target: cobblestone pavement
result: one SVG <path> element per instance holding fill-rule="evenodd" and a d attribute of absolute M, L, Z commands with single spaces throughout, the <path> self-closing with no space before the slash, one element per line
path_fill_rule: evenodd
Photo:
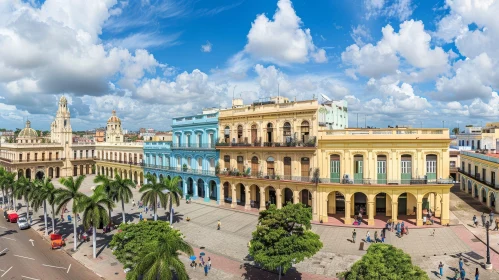
<path fill-rule="evenodd" d="M 248 266 L 249 263 L 247 245 L 256 226 L 258 216 L 256 212 L 235 211 L 227 208 L 201 202 L 186 204 L 182 201 L 180 207 L 175 208 L 176 220 L 175 226 L 183 232 L 187 241 L 197 248 L 202 248 L 206 253 L 215 257 L 221 263 L 215 264 L 207 277 L 199 270 L 188 272 L 193 279 L 274 279 L 277 275 Z M 402 249 L 411 255 L 414 263 L 426 270 L 432 279 L 437 279 L 435 273 L 441 260 L 445 266 L 445 276 L 450 277 L 454 275 L 451 269 L 457 267 L 459 256 L 464 256 L 468 277 L 476 267 L 480 267 L 481 279 L 499 279 L 499 274 L 495 271 L 486 271 L 481 268 L 484 262 L 485 246 L 475 237 L 466 224 L 459 221 L 472 221 L 463 215 L 472 210 L 466 208 L 466 203 L 457 196 L 451 194 L 451 219 L 453 223 L 463 225 L 435 228 L 418 228 L 410 229 L 409 234 L 400 239 L 392 233 L 387 234 L 386 242 Z M 350 242 L 352 228 L 313 224 L 312 229 L 321 236 L 324 246 L 322 250 L 313 257 L 298 264 L 284 279 L 333 279 L 337 272 L 345 271 L 364 254 L 369 245 L 365 243 L 363 250 L 359 250 L 359 242 L 369 230 L 373 238 L 375 229 L 356 228 L 358 242 L 354 244 Z M 107 246 L 111 236 L 100 233 L 98 237 L 98 246 L 99 256 L 96 261 L 91 258 L 91 243 L 83 243 L 73 256 L 88 267 L 93 269 L 107 279 L 125 279 L 121 265 L 116 260 Z M 126 204 L 127 220 L 138 221 L 139 210 L 130 204 Z M 68 241 L 67 251 L 72 248 L 72 225 L 65 221 L 62 226 Z M 83 183 L 82 192 L 91 194 L 93 176 L 89 176 Z M 121 206 L 113 211 L 113 218 L 117 222 L 121 222 Z M 33 219 L 37 224 L 34 229 L 43 229 L 42 219 Z M 499 262 L 494 251 L 492 258 L 495 268 L 499 268 Z M 141 198 L 137 188 L 133 192 L 136 203 Z M 158 217 L 165 219 L 165 210 L 158 210 Z M 222 230 L 215 230 L 219 218 L 222 223 Z M 42 218 L 41 210 L 33 216 Z M 143 213 L 144 217 L 152 218 L 151 211 L 147 215 Z M 190 222 L 185 221 L 186 217 L 191 218 Z M 61 184 L 54 181 L 56 187 Z M 431 236 L 434 229 L 436 236 Z M 184 261 L 189 262 L 185 256 Z"/>

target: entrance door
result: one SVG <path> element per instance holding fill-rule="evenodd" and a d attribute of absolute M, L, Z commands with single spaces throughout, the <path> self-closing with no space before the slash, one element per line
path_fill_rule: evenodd
<path fill-rule="evenodd" d="M 406 215 L 407 213 L 407 194 L 405 193 L 401 195 L 400 195 L 398 199 L 398 215 Z"/>
<path fill-rule="evenodd" d="M 330 179 L 331 183 L 340 183 L 340 156 L 338 155 L 331 155 L 330 158 Z"/>
<path fill-rule="evenodd" d="M 310 179 L 310 159 L 308 158 L 301 158 L 301 171 L 302 181 L 307 181 L 307 183 Z"/>
<path fill-rule="evenodd" d="M 378 155 L 377 166 L 377 183 L 380 184 L 386 184 L 387 182 L 386 166 L 387 160 L 386 156 L 382 155 L 380 155 L 379 157 Z"/>
<path fill-rule="evenodd" d="M 354 156 L 354 183 L 357 184 L 362 184 L 363 182 L 363 156 L 361 155 L 358 155 Z"/>
<path fill-rule="evenodd" d="M 291 171 L 292 173 L 291 164 L 291 158 L 289 157 L 285 157 L 284 160 L 284 179 L 287 180 L 291 180 L 291 175 L 292 177 Z"/>

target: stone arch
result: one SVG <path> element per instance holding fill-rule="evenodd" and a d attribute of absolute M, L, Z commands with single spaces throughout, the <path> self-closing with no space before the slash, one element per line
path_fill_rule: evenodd
<path fill-rule="evenodd" d="M 294 195 L 293 190 L 287 187 L 285 187 L 282 192 L 283 199 L 282 200 L 283 205 L 286 205 L 288 203 L 293 204 Z"/>
<path fill-rule="evenodd" d="M 49 167 L 48 172 L 48 174 L 49 178 L 53 178 L 54 176 L 54 171 L 53 167 Z"/>
<path fill-rule="evenodd" d="M 205 188 L 205 182 L 200 177 L 197 181 L 197 192 L 199 197 L 204 198 L 206 197 Z"/>
<path fill-rule="evenodd" d="M 474 184 L 473 187 L 473 195 L 474 193 L 473 197 L 479 199 L 479 190 L 477 184 Z"/>
<path fill-rule="evenodd" d="M 487 204 L 487 188 L 484 186 L 483 185 L 480 189 L 480 194 L 481 202 Z"/>
<path fill-rule="evenodd" d="M 276 205 L 277 202 L 276 189 L 275 187 L 269 185 L 264 188 L 265 194 L 266 205 L 268 205 L 272 204 Z"/>
<path fill-rule="evenodd" d="M 401 194 L 400 194 L 397 199 L 398 203 L 397 202 L 398 207 L 397 211 L 398 215 L 404 215 L 402 216 L 411 215 L 416 215 L 416 213 L 417 207 L 417 196 L 411 192 L 405 192 Z"/>
<path fill-rule="evenodd" d="M 328 214 L 332 214 L 345 213 L 345 196 L 342 192 L 338 191 L 333 191 L 328 194 Z"/>
<path fill-rule="evenodd" d="M 496 201 L 496 195 L 494 191 L 489 191 L 488 195 L 487 206 L 491 208 L 495 209 Z"/>
<path fill-rule="evenodd" d="M 210 180 L 209 183 L 209 189 L 208 187 L 209 195 L 209 199 L 213 200 L 217 200 L 217 196 L 218 190 L 216 181 L 212 180 Z"/>
<path fill-rule="evenodd" d="M 187 180 L 187 194 L 191 196 L 191 198 L 194 194 L 194 182 L 192 178 L 190 177 L 188 177 Z"/>
<path fill-rule="evenodd" d="M 375 215 L 381 214 L 386 215 L 387 215 L 391 212 L 392 198 L 388 193 L 384 192 L 379 192 L 374 194 L 374 205 Z"/>
<path fill-rule="evenodd" d="M 250 186 L 250 203 L 251 207 L 255 208 L 259 208 L 260 204 L 260 187 L 257 185 L 254 184 Z"/>
<path fill-rule="evenodd" d="M 42 180 L 44 179 L 45 175 L 45 173 L 44 172 L 40 170 L 41 171 L 37 171 L 35 175 L 35 179 Z"/>
<path fill-rule="evenodd" d="M 355 193 L 351 194 L 351 200 L 350 198 L 352 210 L 351 211 L 354 215 L 358 215 L 360 212 L 363 215 L 367 214 L 368 208 L 369 197 L 366 193 L 362 192 L 353 192 Z"/>
<path fill-rule="evenodd" d="M 224 189 L 223 193 L 224 195 L 223 200 L 227 202 L 230 202 L 229 198 L 231 197 L 231 186 L 230 188 L 231 184 L 228 182 L 224 182 L 223 185 L 223 191 Z"/>
<path fill-rule="evenodd" d="M 24 170 L 23 169 L 19 169 L 18 172 L 18 178 L 23 177 L 24 177 Z"/>
<path fill-rule="evenodd" d="M 301 139 L 300 140 L 304 143 L 308 141 L 310 136 L 310 124 L 308 120 L 303 120 L 300 125 L 300 135 Z"/>
<path fill-rule="evenodd" d="M 299 195 L 299 202 L 309 207 L 312 207 L 312 194 L 309 189 L 303 188 L 305 189 L 300 190 Z"/>
<path fill-rule="evenodd" d="M 424 213 L 424 214 L 428 214 L 428 209 L 432 212 L 434 216 L 438 216 L 436 214 L 441 212 L 441 207 L 442 195 L 436 192 L 428 192 L 422 195 L 422 209 Z"/>

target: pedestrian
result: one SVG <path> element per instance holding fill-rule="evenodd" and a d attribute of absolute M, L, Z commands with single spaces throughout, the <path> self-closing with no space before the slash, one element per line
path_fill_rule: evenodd
<path fill-rule="evenodd" d="M 372 243 L 371 242 L 370 233 L 371 232 L 367 231 L 366 238 L 366 242 Z"/>
<path fill-rule="evenodd" d="M 479 271 L 477 266 L 475 274 L 475 280 L 479 280 Z"/>
<path fill-rule="evenodd" d="M 352 240 L 354 244 L 356 241 L 356 236 L 357 234 L 354 228 L 352 234 Z"/>
<path fill-rule="evenodd" d="M 454 275 L 453 280 L 458 280 L 459 274 L 459 270 L 458 269 L 454 269 Z"/>
<path fill-rule="evenodd" d="M 464 263 L 462 258 L 460 258 L 459 263 L 459 270 L 463 270 Z"/>
<path fill-rule="evenodd" d="M 439 269 L 440 276 L 443 276 L 443 265 L 441 261 L 438 267 Z"/>
<path fill-rule="evenodd" d="M 375 231 L 374 236 L 374 242 L 377 243 L 378 241 L 378 233 L 379 232 Z"/>
<path fill-rule="evenodd" d="M 432 234 L 433 237 L 435 237 L 435 229 L 433 229 Z"/>
<path fill-rule="evenodd" d="M 195 265 L 196 267 L 195 261 L 193 260 L 190 265 L 192 265 L 190 266 L 194 269 L 192 270 L 195 270 Z"/>
<path fill-rule="evenodd" d="M 478 224 L 478 222 L 475 214 L 473 217 L 473 224 L 476 228 Z"/>
<path fill-rule="evenodd" d="M 31 225 L 32 223 L 32 216 L 30 216 L 29 221 Z"/>
<path fill-rule="evenodd" d="M 492 209 L 489 215 L 490 221 L 490 225 L 492 225 L 494 220 L 493 217 L 494 219 L 494 213 Z"/>
<path fill-rule="evenodd" d="M 132 207 L 135 207 L 135 201 L 136 200 L 132 199 Z"/>
<path fill-rule="evenodd" d="M 220 230 L 221 228 L 221 222 L 222 221 L 218 220 L 217 225 L 217 230 Z"/>
<path fill-rule="evenodd" d="M 207 263 L 204 267 L 205 276 L 209 275 L 208 274 L 208 267 Z"/>
<path fill-rule="evenodd" d="M 202 265 L 204 266 L 205 263 L 202 255 L 200 255 L 199 258 Z"/>
<path fill-rule="evenodd" d="M 496 218 L 495 222 L 496 224 L 494 229 L 495 231 L 499 230 L 499 218 Z"/>
<path fill-rule="evenodd" d="M 393 233 L 395 222 L 394 224 L 394 220 L 392 220 L 391 226 L 391 230 Z"/>
<path fill-rule="evenodd" d="M 139 221 L 142 221 L 143 217 L 141 212 L 139 215 Z"/>
<path fill-rule="evenodd" d="M 147 215 L 148 211 L 148 206 L 146 204 L 145 208 L 145 212 Z"/>
<path fill-rule="evenodd" d="M 208 257 L 208 268 L 211 269 L 211 259 L 212 258 Z"/>
<path fill-rule="evenodd" d="M 462 269 L 461 268 L 460 273 L 461 280 L 465 280 L 465 278 L 466 274 L 464 269 Z"/>
<path fill-rule="evenodd" d="M 64 222 L 64 214 L 61 214 L 61 221 Z"/>
<path fill-rule="evenodd" d="M 384 243 L 385 241 L 385 235 L 386 233 L 384 228 L 381 233 L 381 242 Z"/>
<path fill-rule="evenodd" d="M 486 217 L 485 213 L 483 211 L 481 216 L 482 222 L 482 227 L 485 227 Z"/>

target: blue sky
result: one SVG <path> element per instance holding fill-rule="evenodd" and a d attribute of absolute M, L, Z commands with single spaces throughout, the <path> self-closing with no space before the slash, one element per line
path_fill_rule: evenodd
<path fill-rule="evenodd" d="M 334 99 L 345 99 L 349 102 L 350 126 L 355 126 L 357 114 L 371 126 L 384 127 L 389 125 L 440 126 L 444 120 L 449 128 L 497 120 L 499 75 L 496 71 L 499 61 L 499 26 L 495 15 L 499 13 L 499 3 L 489 0 L 450 0 L 428 1 L 402 0 L 251 0 L 232 1 L 218 0 L 137 0 L 37 1 L 5 0 L 0 5 L 0 127 L 22 127 L 25 119 L 30 118 L 36 129 L 48 129 L 55 112 L 58 98 L 63 94 L 70 99 L 74 129 L 86 129 L 104 125 L 112 110 L 116 109 L 126 128 L 150 127 L 168 130 L 172 117 L 199 113 L 204 107 L 228 107 L 234 92 L 248 103 L 258 98 L 275 95 L 279 83 L 280 95 L 306 100 L 324 93 Z"/>

